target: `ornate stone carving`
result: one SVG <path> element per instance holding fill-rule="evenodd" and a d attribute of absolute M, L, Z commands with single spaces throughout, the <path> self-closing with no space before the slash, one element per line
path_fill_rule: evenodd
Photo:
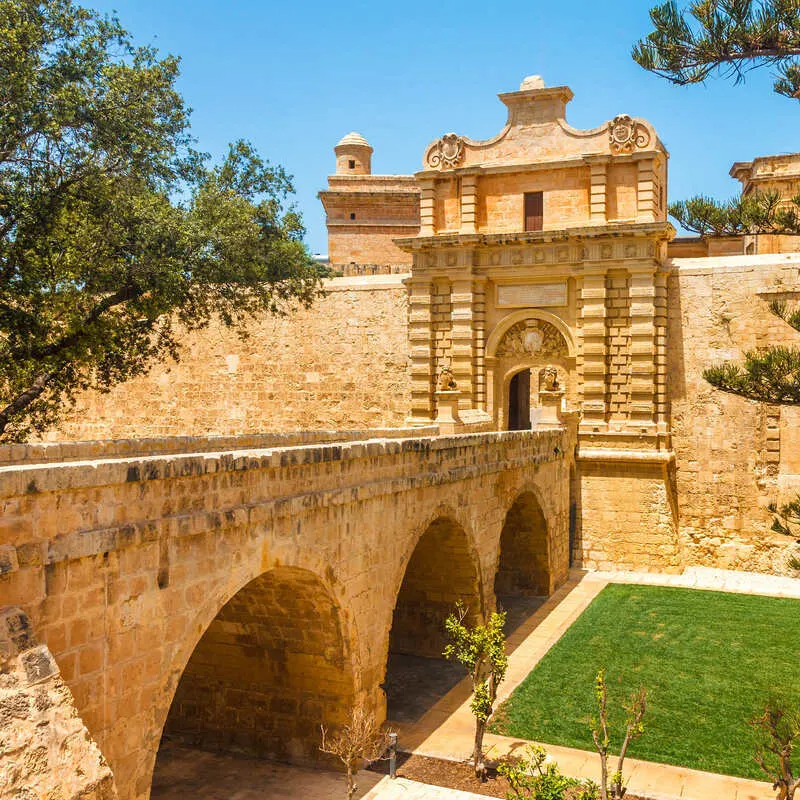
<path fill-rule="evenodd" d="M 622 114 L 615 117 L 609 124 L 609 136 L 612 153 L 629 153 L 638 148 L 643 148 L 648 146 L 651 140 L 650 133 L 644 125 L 626 114 Z"/>
<path fill-rule="evenodd" d="M 448 368 L 445 368 L 441 370 L 437 383 L 437 391 L 441 392 L 452 391 L 457 391 L 458 387 L 452 371 Z"/>
<path fill-rule="evenodd" d="M 566 342 L 562 334 L 551 324 L 542 320 L 534 319 L 528 319 L 515 324 L 506 332 L 496 350 L 496 357 L 507 357 L 511 356 L 524 357 L 536 356 L 547 357 L 566 357 L 568 353 Z"/>
<path fill-rule="evenodd" d="M 428 163 L 430 167 L 443 169 L 456 167 L 463 160 L 464 154 L 464 142 L 463 138 L 454 133 L 447 133 L 433 146 L 428 155 Z"/>
<path fill-rule="evenodd" d="M 541 380 L 541 387 L 544 391 L 555 392 L 560 389 L 558 370 L 555 366 L 550 365 L 543 370 Z"/>

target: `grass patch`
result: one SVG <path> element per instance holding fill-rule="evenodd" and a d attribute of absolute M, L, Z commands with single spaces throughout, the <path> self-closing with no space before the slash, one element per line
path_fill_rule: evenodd
<path fill-rule="evenodd" d="M 800 708 L 800 672 L 796 646 L 800 638 L 800 601 L 795 600 L 676 588 L 615 584 L 607 585 L 499 710 L 491 730 L 504 735 L 590 750 L 594 749 L 589 728 L 595 709 L 593 691 L 595 674 L 605 666 L 613 729 L 619 737 L 625 721 L 620 706 L 640 684 L 646 686 L 648 703 L 644 736 L 633 743 L 628 751 L 632 757 L 764 781 L 765 777 L 752 759 L 754 736 L 746 721 L 761 712 L 768 697 L 781 697 L 794 708 Z"/>

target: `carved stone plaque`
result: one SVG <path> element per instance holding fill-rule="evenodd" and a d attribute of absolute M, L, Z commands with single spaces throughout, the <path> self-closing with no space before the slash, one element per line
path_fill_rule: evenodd
<path fill-rule="evenodd" d="M 550 283 L 508 284 L 497 286 L 496 305 L 506 307 L 552 307 L 565 306 L 567 302 L 567 286 L 566 282 Z"/>

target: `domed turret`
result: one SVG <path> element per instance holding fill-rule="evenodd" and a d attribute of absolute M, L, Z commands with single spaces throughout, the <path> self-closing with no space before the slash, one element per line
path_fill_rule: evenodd
<path fill-rule="evenodd" d="M 363 136 L 355 132 L 351 132 L 341 139 L 334 149 L 336 154 L 336 174 L 366 175 L 371 174 L 371 157 L 373 149 Z"/>

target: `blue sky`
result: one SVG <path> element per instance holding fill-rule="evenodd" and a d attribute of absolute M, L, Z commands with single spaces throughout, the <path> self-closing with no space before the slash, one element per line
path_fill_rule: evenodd
<path fill-rule="evenodd" d="M 307 242 L 314 252 L 327 251 L 324 213 L 316 196 L 334 166 L 333 146 L 344 134 L 356 129 L 372 143 L 374 173 L 411 173 L 419 170 L 426 143 L 450 130 L 475 138 L 486 138 L 498 132 L 505 122 L 505 110 L 495 94 L 516 89 L 525 75 L 541 74 L 548 85 L 570 85 L 576 96 L 568 108 L 568 121 L 577 127 L 592 128 L 621 112 L 644 117 L 654 124 L 670 153 L 670 200 L 702 192 L 729 198 L 739 185 L 727 176 L 732 162 L 762 155 L 800 150 L 796 135 L 800 104 L 774 95 L 769 68 L 750 73 L 742 86 L 719 79 L 702 86 L 678 88 L 640 69 L 630 58 L 631 45 L 650 30 L 648 11 L 652 3 L 639 0 L 489 3 L 463 2 L 301 2 L 190 0 L 82 0 L 85 5 L 116 12 L 137 41 L 183 57 L 180 89 L 193 110 L 192 127 L 201 149 L 219 157 L 233 139 L 248 138 L 269 161 L 282 164 L 295 179 L 296 200 L 308 228 Z"/>

